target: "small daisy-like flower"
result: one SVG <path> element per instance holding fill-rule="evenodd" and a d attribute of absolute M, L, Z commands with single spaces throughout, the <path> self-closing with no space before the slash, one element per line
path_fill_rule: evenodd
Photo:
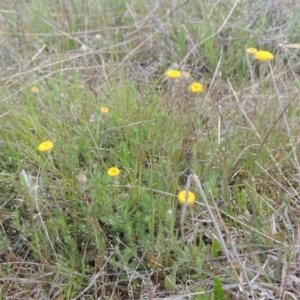
<path fill-rule="evenodd" d="M 112 167 L 107 170 L 107 174 L 111 177 L 115 177 L 119 175 L 120 173 L 120 169 L 116 167 Z"/>
<path fill-rule="evenodd" d="M 34 86 L 33 88 L 32 86 L 32 90 L 31 88 L 32 93 L 37 94 L 39 91 L 38 87 Z"/>
<path fill-rule="evenodd" d="M 247 48 L 246 51 L 248 54 L 253 55 L 258 51 L 256 48 Z"/>
<path fill-rule="evenodd" d="M 195 201 L 195 194 L 189 191 L 188 190 L 188 195 L 185 190 L 180 192 L 179 191 L 178 198 L 178 199 L 181 204 L 185 204 L 186 200 L 187 197 L 187 203 L 188 205 L 192 205 Z"/>
<path fill-rule="evenodd" d="M 273 54 L 267 51 L 257 51 L 254 56 L 255 59 L 262 61 L 272 60 L 274 58 Z"/>
<path fill-rule="evenodd" d="M 78 175 L 78 180 L 81 185 L 84 185 L 86 183 L 87 179 L 86 175 L 83 173 L 82 173 Z"/>
<path fill-rule="evenodd" d="M 195 82 L 191 84 L 188 89 L 193 93 L 201 93 L 203 91 L 203 87 L 202 84 L 198 83 L 199 82 Z"/>
<path fill-rule="evenodd" d="M 165 74 L 169 79 L 177 79 L 181 76 L 181 72 L 180 71 L 171 69 L 172 70 L 168 70 Z"/>
<path fill-rule="evenodd" d="M 54 145 L 52 141 L 44 141 L 46 142 L 42 142 L 40 145 L 39 143 L 38 150 L 43 153 L 47 153 L 51 151 L 53 149 Z"/>
<path fill-rule="evenodd" d="M 104 114 L 108 114 L 109 110 L 107 107 L 101 107 L 100 110 L 101 113 Z"/>

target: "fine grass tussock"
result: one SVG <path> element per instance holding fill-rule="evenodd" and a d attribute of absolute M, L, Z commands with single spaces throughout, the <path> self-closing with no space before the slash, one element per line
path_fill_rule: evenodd
<path fill-rule="evenodd" d="M 2 0 L 0 14 L 1 43 L 0 48 L 1 86 L 0 113 L 0 294 L 3 299 L 192 299 L 296 299 L 300 298 L 299 279 L 299 188 L 300 170 L 298 150 L 299 118 L 299 102 L 298 51 L 295 30 L 299 25 L 298 13 L 284 1 L 271 1 L 268 6 L 259 1 L 245 2 L 229 1 L 225 3 L 194 0 L 181 3 L 162 1 L 132 1 L 63 1 L 59 3 L 25 1 L 14 3 Z"/>

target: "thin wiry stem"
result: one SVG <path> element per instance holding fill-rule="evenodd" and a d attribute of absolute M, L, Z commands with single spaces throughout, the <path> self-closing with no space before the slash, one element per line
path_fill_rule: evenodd
<path fill-rule="evenodd" d="M 38 212 L 38 215 L 40 219 L 41 223 L 43 227 L 48 240 L 50 244 L 56 258 L 58 258 L 52 242 L 50 238 L 44 222 L 42 216 L 42 215 L 39 208 L 38 203 L 37 190 L 39 189 L 36 189 L 35 192 L 35 200 L 36 208 Z M 39 173 L 37 177 L 38 179 L 39 177 Z M 39 182 L 39 180 L 36 181 Z"/>
<path fill-rule="evenodd" d="M 221 112 L 221 107 L 222 106 L 218 105 L 218 109 L 219 113 L 218 118 L 218 143 L 220 146 L 221 142 L 221 117 L 220 110 Z"/>
<path fill-rule="evenodd" d="M 223 52 L 223 46 L 221 49 L 220 55 L 215 71 L 209 87 L 207 93 L 208 95 L 213 87 L 214 87 L 216 79 L 219 77 L 219 70 L 222 58 Z"/>
<path fill-rule="evenodd" d="M 232 242 L 231 243 L 233 251 L 235 256 L 232 255 L 228 250 L 225 242 L 223 238 L 222 233 L 220 229 L 214 214 L 203 190 L 201 183 L 199 179 L 196 175 L 192 174 L 188 177 L 193 179 L 197 187 L 204 202 L 208 212 L 210 216 L 216 231 L 217 232 L 217 236 L 221 245 L 223 251 L 229 263 L 232 265 L 232 262 L 231 264 L 232 259 L 236 261 L 240 266 L 249 289 L 251 294 L 253 293 L 251 283 L 248 278 L 247 274 L 240 259 L 236 250 Z M 221 220 L 221 217 L 218 210 L 215 202 L 213 201 L 214 202 L 215 210 L 218 216 L 219 220 Z M 236 273 L 237 278 L 240 280 L 240 278 L 236 272 L 234 267 L 232 266 L 232 270 Z M 243 282 L 240 282 L 240 286 L 243 290 Z M 227 235 L 228 239 L 230 239 L 230 235 Z"/>
<path fill-rule="evenodd" d="M 181 213 L 180 225 L 181 229 L 181 234 L 183 238 L 184 235 L 184 223 L 186 212 L 186 211 L 188 204 L 188 194 L 190 187 L 191 183 L 190 174 L 187 179 L 186 188 L 186 194 L 185 203 L 183 205 Z"/>
<path fill-rule="evenodd" d="M 187 62 L 186 61 L 191 54 L 194 53 L 195 49 L 199 48 L 200 45 L 204 44 L 204 43 L 212 38 L 221 32 L 223 28 L 226 24 L 232 15 L 235 9 L 239 2 L 239 0 L 236 0 L 226 18 L 219 28 L 211 35 L 204 39 L 200 42 L 196 44 L 191 48 L 183 59 L 181 63 Z"/>
<path fill-rule="evenodd" d="M 283 105 L 281 100 L 280 96 L 276 83 L 272 67 L 270 61 L 269 62 L 269 67 L 271 72 L 271 76 L 273 80 L 274 86 L 276 93 L 278 101 L 278 102 L 282 115 L 285 126 L 289 140 L 290 143 L 292 147 L 292 150 L 294 157 L 296 165 L 299 175 L 300 177 L 300 167 L 298 159 L 296 154 L 295 147 L 292 140 L 292 136 L 291 135 L 289 126 L 286 115 L 286 110 Z M 289 104 L 290 106 L 290 103 Z"/>
<path fill-rule="evenodd" d="M 290 130 L 288 124 L 287 119 L 284 108 L 282 102 L 280 98 L 280 96 L 276 83 L 272 67 L 270 63 L 270 61 L 268 61 L 271 74 L 272 80 L 273 80 L 274 86 L 276 93 L 278 101 L 278 102 L 281 112 L 283 112 L 282 116 L 284 121 L 287 133 L 288 136 L 291 141 L 291 137 Z"/>

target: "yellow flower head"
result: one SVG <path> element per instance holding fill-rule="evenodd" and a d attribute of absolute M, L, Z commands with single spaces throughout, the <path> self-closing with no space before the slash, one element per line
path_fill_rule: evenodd
<path fill-rule="evenodd" d="M 53 149 L 54 145 L 52 141 L 44 141 L 46 142 L 41 142 L 43 143 L 39 144 L 38 149 L 40 152 L 46 153 L 49 152 Z"/>
<path fill-rule="evenodd" d="M 201 93 L 203 91 L 203 87 L 202 84 L 198 83 L 199 82 L 195 82 L 191 84 L 188 89 L 193 93 Z"/>
<path fill-rule="evenodd" d="M 267 51 L 257 51 L 254 56 L 255 59 L 262 61 L 272 60 L 274 58 L 273 54 Z"/>
<path fill-rule="evenodd" d="M 169 79 L 177 79 L 181 76 L 181 72 L 180 71 L 171 69 L 172 70 L 168 70 L 165 74 Z"/>
<path fill-rule="evenodd" d="M 112 167 L 108 169 L 107 174 L 111 177 L 115 177 L 119 175 L 120 173 L 120 169 L 116 167 Z"/>
<path fill-rule="evenodd" d="M 253 55 L 257 52 L 257 49 L 255 48 L 247 48 L 246 51 L 248 54 Z"/>
<path fill-rule="evenodd" d="M 39 91 L 38 87 L 34 87 L 36 86 L 32 87 L 31 91 L 33 92 L 31 93 L 37 94 Z"/>
<path fill-rule="evenodd" d="M 188 190 L 188 195 L 185 190 L 180 192 L 179 191 L 178 198 L 178 199 L 181 204 L 185 204 L 186 200 L 187 197 L 187 203 L 188 205 L 192 205 L 195 201 L 195 194 L 189 191 Z"/>
<path fill-rule="evenodd" d="M 108 114 L 109 110 L 107 107 L 101 107 L 100 110 L 101 113 L 104 114 Z"/>

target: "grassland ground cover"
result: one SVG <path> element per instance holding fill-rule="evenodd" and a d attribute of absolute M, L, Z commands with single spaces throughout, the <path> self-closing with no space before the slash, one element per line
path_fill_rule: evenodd
<path fill-rule="evenodd" d="M 232 299 L 300 299 L 300 198 L 299 134 L 300 130 L 299 53 L 300 1 L 231 1 L 104 0 L 14 1 L 2 0 L 0 4 L 0 293 L 1 299 Z M 286 48 L 285 43 L 297 44 Z"/>

